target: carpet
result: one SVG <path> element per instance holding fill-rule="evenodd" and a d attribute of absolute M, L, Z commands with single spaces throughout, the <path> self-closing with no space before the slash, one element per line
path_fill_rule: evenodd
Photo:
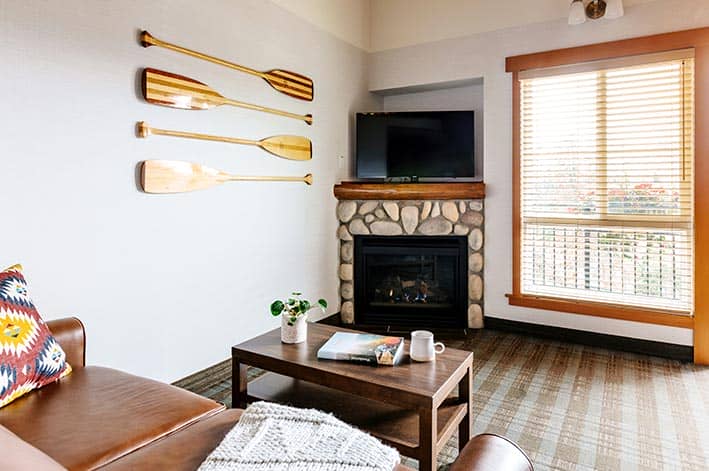
<path fill-rule="evenodd" d="M 709 368 L 675 361 L 499 332 L 485 329 L 471 334 L 465 339 L 448 339 L 446 345 L 474 351 L 474 433 L 490 432 L 504 435 L 519 444 L 529 455 L 538 471 L 643 470 L 709 470 L 709 386 Z M 175 383 L 179 386 L 229 405 L 231 398 L 230 359 Z M 457 454 L 457 438 L 453 437 L 439 455 L 439 464 L 451 463 Z M 405 458 L 402 463 L 415 468 L 417 461 Z M 261 373 L 256 370 L 249 370 L 250 378 Z"/>

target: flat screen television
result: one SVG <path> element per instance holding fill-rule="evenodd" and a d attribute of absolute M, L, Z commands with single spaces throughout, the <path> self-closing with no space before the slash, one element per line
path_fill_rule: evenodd
<path fill-rule="evenodd" d="M 471 179 L 475 178 L 474 149 L 474 111 L 429 111 L 427 112 L 400 112 L 356 113 L 356 174 L 359 179 L 389 180 L 396 181 L 430 181 L 456 179 Z"/>

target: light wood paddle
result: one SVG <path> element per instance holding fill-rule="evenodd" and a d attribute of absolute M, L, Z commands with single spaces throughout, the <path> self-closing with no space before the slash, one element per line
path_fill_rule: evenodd
<path fill-rule="evenodd" d="M 312 124 L 312 115 L 300 115 L 280 110 L 242 102 L 226 98 L 205 84 L 187 77 L 147 67 L 143 72 L 142 89 L 144 97 L 148 102 L 183 109 L 190 109 L 197 110 L 208 109 L 225 104 L 273 114 L 305 121 L 308 125 Z"/>
<path fill-rule="evenodd" d="M 141 186 L 146 193 L 177 193 L 205 189 L 215 186 L 228 181 L 276 181 L 303 182 L 310 186 L 313 180 L 312 175 L 308 174 L 302 177 L 264 176 L 238 176 L 195 163 L 182 161 L 160 160 L 147 160 L 142 163 L 141 174 Z"/>
<path fill-rule="evenodd" d="M 211 135 L 196 133 L 161 129 L 150 126 L 143 121 L 137 122 L 137 133 L 139 137 L 146 138 L 151 135 L 159 135 L 213 141 L 256 146 L 276 156 L 291 160 L 303 161 L 312 159 L 312 143 L 308 138 L 300 136 L 288 135 L 281 135 L 273 136 L 260 140 L 254 140 L 239 138 Z"/>
<path fill-rule="evenodd" d="M 263 72 L 192 50 L 160 40 L 154 37 L 148 31 L 142 31 L 140 38 L 141 45 L 146 48 L 153 45 L 161 47 L 220 65 L 224 66 L 262 78 L 275 89 L 280 92 L 292 97 L 308 101 L 313 101 L 314 89 L 313 81 L 308 77 L 289 71 L 276 69 Z"/>

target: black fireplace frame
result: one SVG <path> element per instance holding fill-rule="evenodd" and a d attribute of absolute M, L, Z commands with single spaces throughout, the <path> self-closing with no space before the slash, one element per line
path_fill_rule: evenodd
<path fill-rule="evenodd" d="M 357 235 L 354 239 L 354 320 L 356 325 L 363 325 L 416 328 L 440 328 L 465 329 L 467 325 L 468 293 L 468 241 L 466 236 L 391 236 Z M 367 301 L 365 260 L 366 255 L 377 254 L 439 254 L 456 255 L 456 267 L 457 281 L 454 291 L 455 302 L 451 309 L 440 309 L 426 313 L 404 305 L 392 305 L 383 309 L 370 306 Z"/>

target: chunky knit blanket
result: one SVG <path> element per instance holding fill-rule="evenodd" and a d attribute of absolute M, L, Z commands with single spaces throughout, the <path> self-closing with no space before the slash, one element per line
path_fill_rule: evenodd
<path fill-rule="evenodd" d="M 397 451 L 383 444 L 371 436 L 346 424 L 330 415 L 313 409 L 300 409 L 264 402 L 257 402 L 248 407 L 239 421 L 201 465 L 198 471 L 367 471 L 392 471 L 400 459 Z"/>

